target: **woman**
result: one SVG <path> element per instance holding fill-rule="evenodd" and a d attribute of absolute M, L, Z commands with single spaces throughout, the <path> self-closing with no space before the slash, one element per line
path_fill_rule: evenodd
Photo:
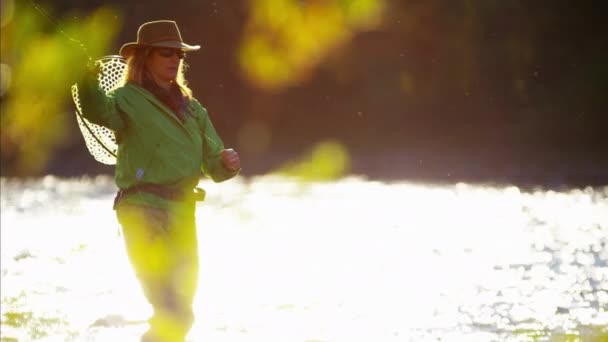
<path fill-rule="evenodd" d="M 118 146 L 115 174 L 115 180 L 119 190 L 114 205 L 121 226 L 128 255 L 145 294 L 154 311 L 149 321 L 150 329 L 142 336 L 142 341 L 183 341 L 193 323 L 194 318 L 192 305 L 197 285 L 198 269 L 198 258 L 195 219 L 195 201 L 200 200 L 204 192 L 197 188 L 201 171 L 218 183 L 231 178 L 240 172 L 239 156 L 233 149 L 226 149 L 215 131 L 205 108 L 193 97 L 183 78 L 185 52 L 199 50 L 199 46 L 185 45 L 175 22 L 164 20 L 145 23 L 138 30 L 137 41 L 123 45 L 119 53 L 128 60 L 124 84 L 106 95 L 100 90 L 96 77 L 87 77 L 79 83 L 82 113 L 90 121 L 114 131 Z"/>

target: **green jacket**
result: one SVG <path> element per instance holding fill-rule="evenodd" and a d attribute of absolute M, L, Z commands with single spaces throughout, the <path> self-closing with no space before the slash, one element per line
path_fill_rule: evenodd
<path fill-rule="evenodd" d="M 96 79 L 88 78 L 78 83 L 83 117 L 94 123 L 108 128 L 115 132 L 118 148 L 115 172 L 116 185 L 121 189 L 144 183 L 150 183 L 182 187 L 188 189 L 194 188 L 198 183 L 201 171 L 218 183 L 233 177 L 240 171 L 230 172 L 223 167 L 220 156 L 224 146 L 222 141 L 214 129 L 206 109 L 194 97 L 188 104 L 187 120 L 183 124 L 172 110 L 145 89 L 137 85 L 130 83 L 115 89 L 106 95 L 99 87 Z M 139 192 L 125 197 L 121 202 L 144 204 L 159 207 L 166 207 L 175 203 L 152 194 Z"/>

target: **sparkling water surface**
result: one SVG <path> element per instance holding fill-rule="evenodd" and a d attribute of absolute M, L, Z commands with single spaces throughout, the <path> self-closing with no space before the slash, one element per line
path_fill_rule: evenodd
<path fill-rule="evenodd" d="M 207 200 L 197 206 L 201 263 L 200 284 L 195 306 L 197 320 L 188 341 L 340 342 L 434 341 L 607 341 L 608 333 L 608 186 L 560 191 L 523 190 L 513 186 L 487 186 L 467 184 L 439 185 L 398 182 L 385 183 L 352 176 L 335 182 L 300 182 L 287 178 L 268 176 L 253 178 L 238 178 L 218 185 L 204 179 L 200 184 L 208 191 Z M 28 180 L 1 179 L 1 341 L 138 341 L 138 337 L 147 327 L 146 319 L 151 312 L 130 269 L 112 206 L 115 187 L 110 177 L 63 179 L 50 177 Z"/>

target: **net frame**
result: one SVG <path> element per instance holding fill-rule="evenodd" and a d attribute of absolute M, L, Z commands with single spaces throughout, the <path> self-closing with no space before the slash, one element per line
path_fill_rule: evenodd
<path fill-rule="evenodd" d="M 83 116 L 77 84 L 73 84 L 71 88 L 72 98 L 76 108 L 75 113 L 78 124 L 88 150 L 95 160 L 106 165 L 115 165 L 118 147 L 115 135 L 113 131 L 105 127 L 91 122 Z M 99 67 L 99 72 L 97 76 L 100 87 L 106 94 L 120 84 L 123 79 L 127 66 L 126 61 L 123 57 L 116 55 L 101 57 L 96 63 Z"/>

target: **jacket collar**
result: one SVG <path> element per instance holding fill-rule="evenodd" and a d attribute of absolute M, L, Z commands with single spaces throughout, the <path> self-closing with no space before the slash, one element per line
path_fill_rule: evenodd
<path fill-rule="evenodd" d="M 185 125 L 184 124 L 172 109 L 151 92 L 145 88 L 137 84 L 133 83 L 128 83 L 128 85 L 145 97 L 144 98 L 152 103 L 161 110 L 164 114 L 168 115 L 181 125 Z"/>

